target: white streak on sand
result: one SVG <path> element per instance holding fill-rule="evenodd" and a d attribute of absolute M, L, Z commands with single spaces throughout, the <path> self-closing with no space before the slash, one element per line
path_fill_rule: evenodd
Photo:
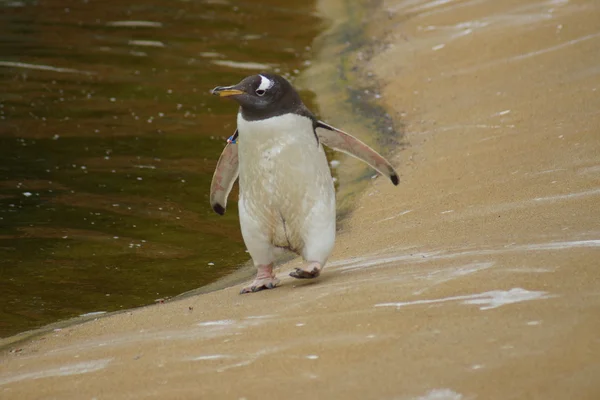
<path fill-rule="evenodd" d="M 85 71 L 68 68 L 63 68 L 44 65 L 33 64 L 18 62 L 0 61 L 0 67 L 20 68 L 27 69 L 47 71 L 57 72 L 62 73 L 74 73 L 88 75 L 92 75 L 96 73 Z"/>
<path fill-rule="evenodd" d="M 554 242 L 535 244 L 525 245 L 512 247 L 518 250 L 558 250 L 576 248 L 596 247 L 600 247 L 600 240 L 583 240 L 579 241 L 559 242 Z"/>
<path fill-rule="evenodd" d="M 195 361 L 214 360 L 230 358 L 232 357 L 232 356 L 221 354 L 214 354 L 210 355 L 205 355 L 194 357 L 187 359 L 190 361 Z"/>
<path fill-rule="evenodd" d="M 400 212 L 400 213 L 390 217 L 383 219 L 379 221 L 377 221 L 378 223 L 386 221 L 397 218 L 398 217 L 402 216 L 409 213 L 413 211 L 414 210 L 405 210 L 407 211 Z"/>
<path fill-rule="evenodd" d="M 584 36 L 562 43 L 558 45 L 535 51 L 523 54 L 509 58 L 508 61 L 516 61 L 525 59 L 551 52 L 562 49 L 569 46 L 595 38 L 600 36 L 600 32 Z"/>
<path fill-rule="evenodd" d="M 217 320 L 215 321 L 209 321 L 203 322 L 196 324 L 199 326 L 225 326 L 234 324 L 236 322 L 233 320 Z"/>
<path fill-rule="evenodd" d="M 477 255 L 477 256 L 498 254 L 519 251 L 554 250 L 564 250 L 576 248 L 600 247 L 600 240 L 596 239 L 588 240 L 561 242 L 535 243 L 533 244 L 507 246 L 501 249 L 468 250 L 451 253 L 434 252 L 424 253 L 401 254 L 396 256 L 366 257 L 344 260 L 335 261 L 329 264 L 332 267 L 339 267 L 343 271 L 358 269 L 375 266 L 382 266 L 386 264 L 404 262 L 408 261 L 412 263 L 433 261 L 443 259 L 450 259 Z"/>
<path fill-rule="evenodd" d="M 406 12 L 408 14 L 437 7 L 443 5 L 453 2 L 455 0 L 434 0 L 432 1 L 427 2 L 420 4 L 419 4 L 410 9 Z M 409 4 L 411 3 L 410 1 Z"/>
<path fill-rule="evenodd" d="M 282 348 L 274 346 L 274 347 L 261 350 L 252 354 L 248 354 L 249 358 L 246 360 L 229 365 L 224 366 L 217 369 L 217 372 L 222 372 L 226 371 L 230 369 L 242 367 L 249 365 L 253 363 L 264 356 L 272 354 L 282 350 Z"/>
<path fill-rule="evenodd" d="M 584 197 L 600 195 L 600 188 L 581 192 L 561 194 L 522 200 L 508 203 L 503 203 L 474 207 L 460 212 L 459 216 L 462 217 L 477 215 L 485 215 L 532 207 L 537 207 L 540 202 L 546 202 L 548 203 L 562 201 L 569 201 L 579 199 Z M 535 172 L 534 176 L 541 174 Z"/>
<path fill-rule="evenodd" d="M 455 38 L 457 38 L 471 34 L 473 31 L 473 29 L 469 28 L 465 29 L 463 29 L 463 30 L 453 35 L 452 36 L 453 40 Z"/>
<path fill-rule="evenodd" d="M 344 272 L 349 272 L 356 269 L 363 269 L 369 267 L 382 267 L 388 264 L 405 262 L 416 263 L 420 263 L 445 259 L 451 259 L 463 257 L 492 255 L 505 253 L 527 251 L 540 251 L 567 250 L 577 248 L 591 248 L 600 247 L 600 239 L 557 242 L 538 243 L 506 246 L 500 249 L 463 250 L 451 253 L 438 252 L 418 252 L 409 254 L 363 257 L 351 259 L 334 261 L 328 264 L 331 267 L 338 268 Z"/>
<path fill-rule="evenodd" d="M 257 315 L 244 317 L 247 319 L 268 319 L 277 317 L 277 315 L 272 314 L 269 314 L 265 315 Z"/>
<path fill-rule="evenodd" d="M 40 371 L 27 373 L 0 378 L 0 385 L 1 385 L 24 380 L 31 380 L 43 378 L 76 375 L 94 372 L 105 368 L 113 359 L 103 359 L 77 363 Z"/>
<path fill-rule="evenodd" d="M 460 400 L 464 397 L 459 393 L 455 392 L 450 389 L 433 389 L 426 393 L 425 395 L 414 398 L 414 400 Z"/>
<path fill-rule="evenodd" d="M 482 263 L 476 263 L 455 267 L 447 268 L 430 272 L 425 278 L 426 279 L 434 281 L 432 285 L 425 287 L 420 290 L 413 292 L 414 295 L 420 295 L 426 291 L 437 285 L 465 276 L 493 267 L 494 263 L 492 262 L 486 262 Z"/>
<path fill-rule="evenodd" d="M 543 299 L 551 297 L 547 292 L 541 291 L 530 291 L 520 288 L 514 288 L 507 291 L 501 290 L 496 290 L 477 294 L 456 296 L 438 299 L 418 300 L 407 302 L 383 303 L 376 304 L 375 307 L 394 307 L 398 308 L 411 305 L 435 304 L 453 301 L 462 301 L 462 304 L 472 304 L 481 305 L 480 310 L 486 310 L 496 308 L 503 305 L 538 299 Z"/>
<path fill-rule="evenodd" d="M 583 191 L 585 192 L 570 193 L 562 195 L 543 197 L 534 198 L 533 200 L 538 202 L 543 201 L 548 201 L 565 200 L 583 197 L 596 195 L 600 195 L 600 189 L 593 189 L 595 190 Z"/>
<path fill-rule="evenodd" d="M 406 254 L 395 256 L 376 258 L 360 258 L 352 260 L 346 260 L 346 262 L 340 262 L 330 263 L 329 266 L 345 265 L 338 269 L 345 271 L 366 268 L 366 267 L 375 266 L 404 261 L 418 262 L 434 256 L 440 253 L 436 252 L 434 253 L 420 253 Z"/>
<path fill-rule="evenodd" d="M 487 63 L 479 64 L 469 68 L 465 68 L 459 71 L 452 72 L 452 75 L 458 75 L 471 73 L 481 69 L 496 65 L 504 65 L 511 62 L 524 60 L 530 58 L 559 50 L 595 38 L 600 37 L 600 32 L 584 36 L 553 46 L 546 48 L 503 59 L 495 60 Z"/>

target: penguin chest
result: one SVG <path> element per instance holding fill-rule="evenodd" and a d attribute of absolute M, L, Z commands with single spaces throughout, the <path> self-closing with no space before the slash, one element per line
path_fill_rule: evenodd
<path fill-rule="evenodd" d="M 247 121 L 238 115 L 239 142 L 240 190 L 240 202 L 243 202 L 244 218 L 252 223 L 277 246 L 289 248 L 297 251 L 303 247 L 303 239 L 312 220 L 317 219 L 335 221 L 335 198 L 333 182 L 323 148 L 318 142 L 310 119 L 296 114 L 286 114 L 260 121 Z"/>

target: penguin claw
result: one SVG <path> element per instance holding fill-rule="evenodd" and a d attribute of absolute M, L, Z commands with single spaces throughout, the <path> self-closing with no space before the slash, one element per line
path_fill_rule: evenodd
<path fill-rule="evenodd" d="M 288 274 L 292 277 L 299 279 L 312 279 L 318 277 L 320 274 L 320 270 L 316 267 L 310 271 L 306 271 L 302 269 L 298 268 Z"/>
<path fill-rule="evenodd" d="M 252 284 L 249 286 L 242 288 L 239 294 L 255 293 L 260 291 L 269 289 L 273 289 L 279 284 L 279 280 L 275 277 L 274 279 L 268 282 L 260 283 L 256 284 Z"/>
<path fill-rule="evenodd" d="M 249 286 L 251 287 L 246 287 L 241 290 L 240 293 L 241 294 L 254 293 L 259 291 L 265 288 L 264 286 L 259 287 L 257 286 Z"/>

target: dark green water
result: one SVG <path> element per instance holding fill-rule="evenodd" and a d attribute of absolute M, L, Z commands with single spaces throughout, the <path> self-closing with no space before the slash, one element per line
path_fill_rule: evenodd
<path fill-rule="evenodd" d="M 223 0 L 191 1 L 157 0 L 135 1 L 0 1 L 0 290 L 3 300 L 0 307 L 0 333 L 1 337 L 88 312 L 117 310 L 141 305 L 211 283 L 249 259 L 239 232 L 235 191 L 225 217 L 213 213 L 208 203 L 208 189 L 214 167 L 227 138 L 234 130 L 236 105 L 208 94 L 214 86 L 232 84 L 260 70 L 273 70 L 293 77 L 310 57 L 310 44 L 321 27 L 311 2 L 264 0 L 248 2 Z"/>

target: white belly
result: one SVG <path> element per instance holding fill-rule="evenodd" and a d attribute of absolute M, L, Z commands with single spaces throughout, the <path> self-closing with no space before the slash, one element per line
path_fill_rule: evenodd
<path fill-rule="evenodd" d="M 324 243 L 325 260 L 330 253 L 335 234 L 335 193 L 332 179 L 323 148 L 317 141 L 313 129 L 312 120 L 292 113 L 265 120 L 247 122 L 238 114 L 239 143 L 240 220 L 244 239 L 254 259 L 253 248 L 261 248 L 248 242 L 255 241 L 268 241 L 274 246 L 286 248 L 306 256 L 306 247 L 310 246 L 313 253 L 319 247 L 318 243 Z"/>

